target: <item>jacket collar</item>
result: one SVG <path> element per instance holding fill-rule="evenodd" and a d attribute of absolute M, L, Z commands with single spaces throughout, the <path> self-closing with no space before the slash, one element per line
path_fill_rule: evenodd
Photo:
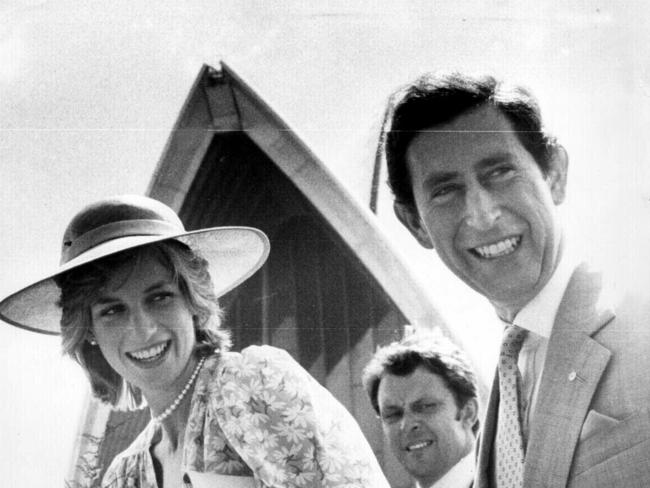
<path fill-rule="evenodd" d="M 583 422 L 594 394 L 612 353 L 592 337 L 614 318 L 614 313 L 602 285 L 602 276 L 583 264 L 575 270 L 560 305 L 549 341 L 544 369 L 540 382 L 538 402 L 535 408 L 535 422 L 531 427 L 524 473 L 524 486 L 565 486 L 568 479 L 571 462 Z"/>
<path fill-rule="evenodd" d="M 610 294 L 603 291 L 601 275 L 589 269 L 586 264 L 581 264 L 573 272 L 559 307 L 549 341 L 545 366 L 541 380 L 535 421 L 531 428 L 527 451 L 524 475 L 524 486 L 565 486 L 581 427 L 597 385 L 611 355 L 609 351 L 591 337 L 607 325 L 614 317 Z M 487 488 L 491 483 L 489 468 L 492 461 L 492 445 L 495 437 L 499 395 L 498 378 L 495 374 L 479 444 L 475 488 Z"/>

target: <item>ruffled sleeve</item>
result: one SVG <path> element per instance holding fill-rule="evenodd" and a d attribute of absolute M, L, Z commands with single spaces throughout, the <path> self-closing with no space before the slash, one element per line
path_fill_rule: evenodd
<path fill-rule="evenodd" d="M 221 366 L 213 378 L 206 413 L 217 420 L 228 442 L 238 453 L 264 487 L 322 487 L 389 488 L 371 449 L 356 422 L 346 409 L 324 388 L 284 351 L 270 346 L 252 346 L 239 353 L 225 353 L 221 359 Z"/>

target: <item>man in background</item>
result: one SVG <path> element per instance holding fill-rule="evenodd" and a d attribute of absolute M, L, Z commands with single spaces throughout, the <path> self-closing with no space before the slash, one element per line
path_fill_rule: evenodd
<path fill-rule="evenodd" d="M 447 339 L 440 335 L 414 335 L 379 349 L 364 370 L 363 382 L 374 409 L 381 421 L 384 434 L 394 455 L 416 482 L 417 488 L 466 488 L 472 485 L 474 458 L 472 453 L 478 426 L 477 382 L 474 374 L 464 354 Z"/>
<path fill-rule="evenodd" d="M 646 379 L 650 364 L 650 307 L 646 298 L 631 295 L 610 305 L 601 274 L 589 268 L 578 253 L 570 254 L 557 208 L 565 199 L 568 159 L 565 149 L 543 129 L 538 103 L 527 89 L 498 81 L 490 76 L 475 77 L 455 73 L 423 76 L 392 94 L 385 119 L 383 143 L 396 215 L 423 247 L 436 250 L 440 259 L 464 282 L 489 300 L 505 326 L 498 366 L 479 443 L 475 488 L 495 487 L 650 487 L 650 382 Z M 611 162 L 612 171 L 624 171 L 623 162 Z"/>

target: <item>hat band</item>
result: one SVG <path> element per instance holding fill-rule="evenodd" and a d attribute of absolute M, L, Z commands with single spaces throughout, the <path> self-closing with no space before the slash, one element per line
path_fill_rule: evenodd
<path fill-rule="evenodd" d="M 128 220 L 113 222 L 95 228 L 83 234 L 73 241 L 65 242 L 62 254 L 61 265 L 66 263 L 94 247 L 105 242 L 113 239 L 131 236 L 158 236 L 173 235 L 185 232 L 184 228 L 161 220 L 141 219 Z"/>

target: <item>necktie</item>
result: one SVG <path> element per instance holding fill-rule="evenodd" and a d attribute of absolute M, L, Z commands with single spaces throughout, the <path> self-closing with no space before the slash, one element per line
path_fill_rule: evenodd
<path fill-rule="evenodd" d="M 523 482 L 524 447 L 521 424 L 519 402 L 519 386 L 521 382 L 521 378 L 517 363 L 519 353 L 527 333 L 525 329 L 510 324 L 505 330 L 500 355 L 498 369 L 500 398 L 499 403 L 496 442 L 496 479 L 498 488 L 522 488 Z"/>

